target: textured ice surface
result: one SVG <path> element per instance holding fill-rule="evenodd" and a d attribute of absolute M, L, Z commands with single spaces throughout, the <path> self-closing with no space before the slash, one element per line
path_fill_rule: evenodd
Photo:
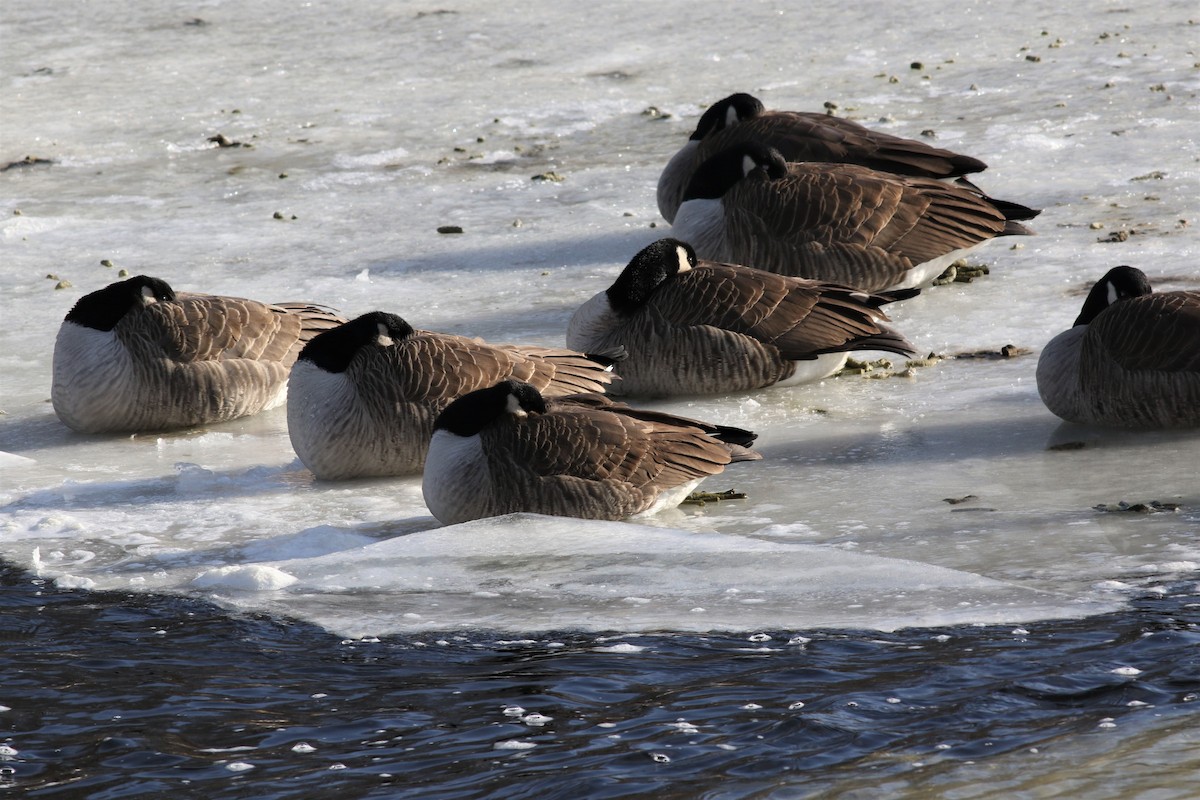
<path fill-rule="evenodd" d="M 590 3 L 586 26 L 573 5 L 539 4 L 535 15 L 470 0 L 435 15 L 401 5 L 368 13 L 334 2 L 303 6 L 207 4 L 194 10 L 71 1 L 14 8 L 5 21 L 0 165 L 34 159 L 0 172 L 0 392 L 0 555 L 67 586 L 200 593 L 234 605 L 311 618 L 347 634 L 461 626 L 682 629 L 908 624 L 1083 614 L 1162 578 L 1195 572 L 1200 437 L 1193 433 L 1114 434 L 1062 426 L 1042 408 L 1032 380 L 1038 348 L 1075 318 L 1087 285 L 1119 262 L 1142 267 L 1160 288 L 1197 288 L 1199 247 L 1194 3 L 1134 3 L 1081 16 L 1075 7 L 1041 8 L 1028 20 L 1001 6 L 896 2 L 846 23 L 844 7 L 662 3 L 645 15 L 624 4 Z M 637 249 L 670 231 L 654 208 L 657 173 L 692 130 L 702 106 L 734 91 L 752 91 L 772 107 L 834 111 L 874 127 L 958 149 L 990 164 L 976 180 L 988 193 L 1045 209 L 1031 224 L 1039 235 L 990 243 L 975 256 L 992 274 L 888 307 L 897 325 L 924 353 L 987 355 L 1016 344 L 1018 356 L 949 358 L 900 378 L 846 377 L 800 388 L 654 405 L 758 431 L 763 462 L 736 465 L 704 488 L 746 491 L 747 500 L 671 512 L 637 526 L 579 524 L 521 518 L 436 530 L 415 480 L 318 484 L 291 452 L 283 409 L 219 427 L 154 436 L 88 438 L 64 429 L 48 406 L 51 350 L 59 322 L 77 298 L 128 271 L 162 276 L 179 289 L 328 304 L 352 316 L 375 309 L 397 312 L 415 325 L 500 340 L 559 345 L 573 308 L 608 285 Z M 1101 513 L 1096 505 L 1179 503 L 1176 513 Z M 297 579 L 273 589 L 270 568 Z"/>

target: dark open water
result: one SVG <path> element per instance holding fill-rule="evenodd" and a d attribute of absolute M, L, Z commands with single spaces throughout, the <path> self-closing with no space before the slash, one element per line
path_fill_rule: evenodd
<path fill-rule="evenodd" d="M 852 631 L 776 632 L 722 636 L 670 635 L 613 638 L 569 632 L 528 642 L 486 632 L 351 642 L 302 623 L 259 617 L 231 617 L 209 604 L 162 596 L 59 590 L 7 565 L 0 568 L 0 706 L 0 792 L 35 798 L 306 798 L 317 797 L 468 798 L 931 796 L 912 787 L 930 787 L 976 764 L 1027 752 L 1031 761 L 1080 736 L 1117 737 L 1142 714 L 1187 724 L 1200 708 L 1200 599 L 1193 584 L 1135 601 L 1129 611 L 1064 623 L 906 630 L 891 634 Z M 1142 796 L 1188 797 L 1184 787 Z M 496 749 L 506 741 L 537 745 L 527 749 Z"/>

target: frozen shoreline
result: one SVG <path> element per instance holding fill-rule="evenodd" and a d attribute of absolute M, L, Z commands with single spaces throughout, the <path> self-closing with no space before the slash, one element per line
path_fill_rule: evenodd
<path fill-rule="evenodd" d="M 810 387 L 657 405 L 758 432 L 766 461 L 727 474 L 748 501 L 654 519 L 687 552 L 686 531 L 749 537 L 787 547 L 797 537 L 830 553 L 914 562 L 1107 606 L 1155 577 L 1190 574 L 1200 559 L 1194 536 L 1200 490 L 1185 466 L 1200 462 L 1200 437 L 1193 434 L 1103 435 L 1060 428 L 1037 399 L 1032 370 L 1041 345 L 1073 319 L 1086 287 L 1117 262 L 1141 266 L 1160 288 L 1198 287 L 1195 199 L 1200 193 L 1192 123 L 1200 81 L 1188 50 L 1187 4 L 1099 13 L 1083 23 L 1072 12 L 1051 10 L 1018 26 L 999 8 L 959 9 L 961 38 L 939 37 L 951 7 L 900 6 L 847 27 L 841 11 L 691 8 L 687 27 L 600 4 L 586 29 L 548 4 L 520 21 L 480 3 L 436 15 L 399 11 L 375 17 L 335 4 L 286 14 L 272 3 L 250 12 L 215 3 L 188 15 L 166 7 L 145 16 L 100 15 L 81 2 L 69 27 L 31 9 L 13 21 L 4 77 L 13 95 L 0 126 L 1 160 L 49 159 L 0 173 L 5 316 L 24 319 L 0 332 L 5 418 L 0 425 L 4 558 L 29 568 L 36 547 L 44 570 L 100 585 L 195 593 L 191 579 L 207 570 L 251 564 L 254 547 L 275 549 L 274 562 L 308 557 L 288 544 L 326 525 L 348 548 L 433 528 L 414 481 L 319 485 L 294 461 L 281 412 L 197 432 L 138 438 L 77 437 L 59 426 L 46 404 L 52 335 L 75 298 L 116 278 L 116 270 L 160 275 L 178 287 L 270 300 L 315 300 L 353 315 L 377 308 L 397 312 L 415 325 L 505 341 L 560 345 L 567 318 L 647 242 L 672 233 L 654 208 L 657 173 L 694 126 L 700 105 L 736 90 L 753 91 L 771 105 L 812 110 L 832 101 L 841 115 L 968 153 L 990 163 L 976 181 L 990 194 L 1045 208 L 1027 242 L 991 242 L 974 258 L 992 271 L 972 284 L 941 287 L 888 309 L 897 326 L 925 352 L 995 351 L 1010 343 L 1030 352 L 1011 360 L 947 360 L 900 379 L 841 378 Z M 248 602 L 295 610 L 323 599 L 300 584 Z M 1179 502 L 1179 513 L 1142 516 L 1098 513 L 1096 504 Z M 348 588 L 385 600 L 402 587 L 384 580 Z M 664 603 L 686 592 L 666 574 L 650 580 Z M 598 561 L 626 575 L 628 553 L 614 549 Z M 1082 451 L 1046 450 L 1055 437 L 1087 439 Z M 514 577 L 498 569 L 479 574 L 480 586 Z M 157 577 L 163 558 L 172 566 L 173 584 Z M 979 502 L 951 507 L 942 500 L 970 495 Z M 437 234 L 443 225 L 461 225 L 462 235 Z M 404 629 L 398 614 L 379 629 Z"/>

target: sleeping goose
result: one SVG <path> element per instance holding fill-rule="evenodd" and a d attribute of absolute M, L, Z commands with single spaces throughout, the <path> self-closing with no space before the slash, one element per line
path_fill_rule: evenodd
<path fill-rule="evenodd" d="M 659 396 L 739 392 L 777 384 L 787 385 L 821 379 L 841 368 L 851 350 L 879 350 L 912 356 L 915 348 L 887 323 L 881 305 L 917 293 L 914 289 L 892 295 L 870 294 L 833 284 L 783 276 L 743 266 L 698 261 L 692 246 L 670 237 L 651 244 L 637 254 L 609 289 L 594 296 L 576 311 L 568 324 L 567 346 L 588 351 L 623 346 L 627 357 L 616 367 L 622 379 L 615 392 Z"/>
<path fill-rule="evenodd" d="M 53 357 L 52 404 L 58 416 L 69 427 L 86 433 L 163 431 L 230 420 L 272 408 L 285 403 L 289 368 L 304 344 L 318 332 L 341 323 L 344 319 L 324 308 L 298 303 L 268 304 L 241 298 L 176 292 L 162 279 L 138 275 L 83 296 L 66 316 L 58 332 Z"/>
<path fill-rule="evenodd" d="M 1039 394 L 1050 411 L 1066 421 L 1082 424 L 1136 428 L 1162 428 L 1200 426 L 1200 291 L 1153 292 L 1149 281 L 1141 271 L 1128 266 L 1115 267 L 1093 286 L 1073 327 L 1052 339 L 1040 354 L 1036 375 Z"/>
<path fill-rule="evenodd" d="M 292 370 L 288 403 L 288 426 L 292 445 L 303 463 L 321 480 L 414 474 L 421 471 L 437 414 L 457 397 L 509 377 L 527 381 L 549 396 L 603 391 L 613 378 L 610 360 L 564 349 L 530 346 L 496 345 L 457 335 L 415 330 L 398 315 L 375 311 L 319 335 L 305 346 Z"/>
<path fill-rule="evenodd" d="M 767 110 L 760 100 L 748 94 L 738 92 L 714 104 L 705 111 L 688 141 L 671 159 L 659 177 L 657 199 L 660 212 L 668 222 L 672 222 L 693 173 L 704 160 L 735 144 L 753 141 L 778 149 L 785 159 L 792 162 L 823 162 L 856 164 L 884 172 L 939 179 L 956 177 L 984 170 L 987 165 L 978 159 L 933 147 L 923 142 L 872 130 L 852 121 L 816 112 Z"/>
<path fill-rule="evenodd" d="M 734 146 L 705 161 L 695 172 L 673 224 L 678 238 L 691 242 L 700 258 L 738 263 L 782 274 L 833 282 L 872 292 L 926 285 L 970 249 L 997 236 L 1032 233 L 1013 219 L 1031 217 L 1038 212 L 1016 204 L 995 201 L 970 187 L 948 184 L 932 179 L 894 175 L 846 164 L 787 163 L 777 150 L 751 143 Z"/>
<path fill-rule="evenodd" d="M 480 518 L 519 512 L 608 520 L 653 513 L 678 504 L 706 477 L 722 472 L 728 463 L 761 458 L 748 448 L 755 435 L 739 429 L 711 425 L 664 413 L 632 409 L 598 394 L 547 400 L 531 385 L 510 379 L 454 400 L 437 418 L 423 477 L 423 494 L 429 510 L 444 525 Z"/>

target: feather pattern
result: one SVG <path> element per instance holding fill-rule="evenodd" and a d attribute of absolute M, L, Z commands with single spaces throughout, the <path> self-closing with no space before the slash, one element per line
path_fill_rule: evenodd
<path fill-rule="evenodd" d="M 230 420 L 282 405 L 286 398 L 288 370 L 307 338 L 344 320 L 323 307 L 294 303 L 274 305 L 241 298 L 176 292 L 160 279 L 138 276 L 82 297 L 63 322 L 56 341 L 53 370 L 52 401 L 59 418 L 71 428 L 88 433 L 162 431 Z"/>
<path fill-rule="evenodd" d="M 433 515 L 446 524 L 511 513 L 526 512 L 596 519 L 619 519 L 654 511 L 665 502 L 679 502 L 701 479 L 722 472 L 729 462 L 758 459 L 758 454 L 739 444 L 726 444 L 707 431 L 722 429 L 660 412 L 642 413 L 600 396 L 546 400 L 526 383 L 507 381 L 456 400 L 438 418 L 423 482 L 424 496 Z M 754 435 L 739 430 L 734 436 L 748 442 Z"/>
<path fill-rule="evenodd" d="M 489 344 L 475 338 L 414 329 L 396 315 L 373 311 L 312 341 L 293 368 L 288 411 L 289 436 L 300 459 L 318 478 L 331 479 L 413 474 L 421 471 L 437 414 L 456 398 L 509 377 L 529 383 L 548 396 L 603 391 L 614 378 L 607 359 L 560 348 Z"/>
<path fill-rule="evenodd" d="M 1075 325 L 1050 341 L 1043 350 L 1037 367 L 1037 385 L 1043 401 L 1054 415 L 1075 423 L 1136 428 L 1200 427 L 1200 291 L 1153 292 L 1143 273 L 1131 267 L 1116 267 L 1095 284 Z"/>
<path fill-rule="evenodd" d="M 1013 213 L 972 188 L 921 178 L 892 175 L 853 165 L 786 163 L 778 152 L 751 144 L 727 150 L 707 161 L 697 172 L 674 222 L 679 238 L 692 242 L 701 258 L 739 263 L 777 273 L 839 283 L 867 291 L 918 286 L 928 282 L 965 251 L 998 236 L 1031 233 L 1011 217 Z"/>
<path fill-rule="evenodd" d="M 674 155 L 658 179 L 657 198 L 660 213 L 669 223 L 673 221 L 693 173 L 706 159 L 728 148 L 747 142 L 757 142 L 776 149 L 790 162 L 820 162 L 854 164 L 889 173 L 939 179 L 952 178 L 984 170 L 987 165 L 978 159 L 931 146 L 924 142 L 873 130 L 850 120 L 816 112 L 767 110 L 757 98 L 740 93 L 724 98 L 705 111 L 687 144 Z"/>
<path fill-rule="evenodd" d="M 813 362 L 830 353 L 840 357 L 823 360 L 820 368 L 805 370 L 802 379 L 815 380 L 838 369 L 849 351 L 876 349 L 910 356 L 915 348 L 889 324 L 880 306 L 905 296 L 870 294 L 838 285 L 783 276 L 739 265 L 698 261 L 691 245 L 676 239 L 661 239 L 638 252 L 611 288 L 595 296 L 575 312 L 568 326 L 567 345 L 584 349 L 622 347 L 628 356 L 616 367 L 622 379 L 618 392 L 658 396 L 719 393 L 752 390 L 795 378 L 802 362 Z"/>

